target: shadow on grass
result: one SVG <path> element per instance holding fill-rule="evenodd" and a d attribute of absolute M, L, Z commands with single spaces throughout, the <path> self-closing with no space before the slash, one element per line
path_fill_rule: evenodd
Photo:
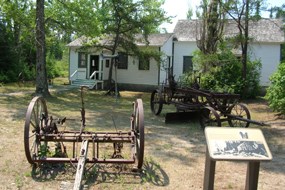
<path fill-rule="evenodd" d="M 41 182 L 49 181 L 53 180 L 57 178 L 57 176 L 65 174 L 70 167 L 66 167 L 66 165 L 62 163 L 42 163 L 38 165 L 33 165 L 33 167 L 31 173 L 32 178 L 36 181 Z"/>
<path fill-rule="evenodd" d="M 95 186 L 99 186 L 110 187 L 111 189 L 116 186 L 123 187 L 140 186 L 146 183 L 156 186 L 165 186 L 169 185 L 169 178 L 165 171 L 161 168 L 159 164 L 152 160 L 146 160 L 143 166 L 142 171 L 138 172 L 133 172 L 130 165 L 122 164 L 94 164 L 90 166 L 90 164 L 85 165 L 85 170 L 83 179 L 82 183 L 82 187 L 91 189 Z M 43 163 L 38 165 L 34 165 L 31 172 L 31 175 L 34 180 L 38 182 L 45 182 L 55 180 L 61 180 L 63 184 L 63 182 L 67 180 L 70 181 L 67 186 L 69 188 L 73 187 L 73 185 L 76 173 L 76 168 L 68 164 L 56 163 Z"/>
<path fill-rule="evenodd" d="M 161 168 L 159 164 L 158 164 L 152 160 L 148 161 L 147 160 L 144 164 L 144 168 L 143 173 L 141 177 L 143 182 L 147 182 L 152 184 L 156 186 L 165 186 L 169 185 L 169 178 L 166 172 Z"/>
<path fill-rule="evenodd" d="M 159 164 L 158 164 L 152 160 L 145 161 L 141 172 L 133 172 L 131 168 L 127 165 L 123 165 L 111 164 L 102 165 L 97 164 L 92 167 L 85 172 L 85 180 L 84 185 L 91 186 L 95 185 L 98 186 L 106 186 L 110 185 L 110 186 L 114 185 L 114 186 L 118 185 L 122 186 L 137 185 L 141 185 L 145 183 L 148 183 L 155 186 L 165 186 L 169 185 L 169 178 L 165 171 L 161 168 Z"/>

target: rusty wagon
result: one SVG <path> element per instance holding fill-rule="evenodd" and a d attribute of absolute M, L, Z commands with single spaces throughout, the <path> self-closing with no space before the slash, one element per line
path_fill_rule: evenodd
<path fill-rule="evenodd" d="M 150 102 L 150 106 L 152 111 L 155 115 L 159 115 L 163 109 L 163 105 L 175 105 L 177 112 L 192 112 L 198 113 L 201 126 L 203 129 L 207 126 L 221 126 L 223 122 L 227 122 L 229 126 L 234 127 L 248 127 L 252 123 L 262 125 L 264 124 L 257 121 L 251 120 L 250 112 L 247 107 L 243 104 L 239 102 L 240 98 L 240 94 L 220 93 L 216 92 L 212 92 L 208 90 L 204 90 L 200 89 L 199 84 L 197 79 L 193 80 L 195 81 L 192 87 L 178 87 L 177 82 L 175 81 L 173 76 L 169 75 L 168 80 L 168 85 L 163 85 L 159 88 L 153 91 L 151 95 Z"/>

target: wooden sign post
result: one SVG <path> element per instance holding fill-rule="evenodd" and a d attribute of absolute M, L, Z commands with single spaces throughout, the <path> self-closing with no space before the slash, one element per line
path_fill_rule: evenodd
<path fill-rule="evenodd" d="M 205 130 L 205 134 L 207 143 L 206 158 L 205 164 L 204 183 L 204 190 L 210 190 L 214 189 L 214 185 L 215 171 L 216 161 L 248 161 L 245 190 L 252 190 L 257 189 L 260 163 L 262 161 L 268 161 L 272 160 L 272 156 L 262 132 L 260 129 L 239 128 L 211 127 L 207 127 Z"/>

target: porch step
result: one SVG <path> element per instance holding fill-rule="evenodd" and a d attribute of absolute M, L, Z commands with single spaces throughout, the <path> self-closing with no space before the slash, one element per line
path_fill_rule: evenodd
<path fill-rule="evenodd" d="M 98 83 L 99 85 L 99 86 L 102 90 L 103 88 L 103 81 L 96 80 L 82 79 L 75 79 L 77 80 L 73 80 L 71 84 L 73 86 L 87 86 L 91 89 L 95 88 L 98 89 Z"/>

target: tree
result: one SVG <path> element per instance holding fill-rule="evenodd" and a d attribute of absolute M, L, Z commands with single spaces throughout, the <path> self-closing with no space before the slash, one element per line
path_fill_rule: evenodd
<path fill-rule="evenodd" d="M 249 26 L 249 21 L 254 21 L 260 18 L 261 0 L 254 0 L 251 1 L 247 0 L 243 1 L 227 0 L 210 0 L 212 1 L 203 0 L 201 6 L 202 12 L 197 14 L 202 21 L 199 41 L 197 39 L 197 45 L 201 52 L 194 55 L 193 62 L 199 65 L 203 73 L 208 89 L 217 90 L 222 89 L 241 93 L 242 97 L 255 96 L 259 86 L 258 84 L 259 80 L 260 62 L 247 60 L 248 44 L 250 39 L 248 34 Z M 228 21 L 228 17 L 235 22 L 239 32 L 236 36 L 225 41 L 223 35 L 224 23 Z M 241 61 L 233 57 L 233 55 L 229 56 L 224 56 L 233 54 L 229 52 L 224 54 L 230 44 L 233 47 L 241 47 L 242 53 L 242 57 Z M 240 77 L 234 77 L 236 84 L 233 84 L 229 77 L 229 75 L 240 73 Z M 235 65 L 235 69 L 231 70 L 237 62 L 242 66 Z M 239 68 L 241 68 L 240 72 L 235 71 Z M 230 59 L 232 64 L 228 64 Z M 222 73 L 226 70 L 226 74 Z M 246 78 L 249 74 L 250 78 Z"/>
<path fill-rule="evenodd" d="M 46 23 L 49 32 L 53 32 L 57 34 L 66 42 L 70 42 L 72 37 L 88 36 L 89 37 L 97 37 L 100 33 L 103 25 L 99 16 L 100 1 L 96 0 L 57 0 L 55 1 L 47 1 L 45 10 L 46 14 Z"/>
<path fill-rule="evenodd" d="M 165 21 L 169 21 L 169 18 L 165 17 L 165 11 L 161 7 L 164 1 L 140 0 L 135 1 L 129 0 L 114 0 L 106 1 L 102 0 L 99 8 L 100 16 L 99 18 L 103 27 L 101 31 L 102 35 L 106 42 L 105 44 L 99 43 L 96 41 L 90 46 L 95 46 L 99 48 L 109 50 L 111 55 L 116 55 L 117 51 L 122 51 L 129 55 L 134 55 L 139 56 L 143 53 L 145 56 L 158 58 L 158 54 L 148 49 L 141 51 L 135 43 L 139 41 L 149 44 L 147 38 L 150 33 L 157 31 L 158 26 Z M 112 79 L 113 67 L 116 70 L 115 58 L 113 58 L 111 62 L 109 73 L 107 86 L 111 89 L 112 88 L 111 83 Z"/>
<path fill-rule="evenodd" d="M 35 63 L 31 60 L 35 57 L 34 45 L 35 46 L 32 42 L 34 41 L 34 32 L 30 32 L 34 30 L 34 5 L 32 1 L 22 0 L 12 1 L 0 0 L 1 7 L 0 8 L 0 23 L 1 27 L 0 31 L 1 41 L 0 45 L 1 51 L 0 62 L 1 82 L 12 82 L 17 81 L 19 73 L 23 73 L 27 77 L 33 77 L 31 72 L 32 65 Z"/>
<path fill-rule="evenodd" d="M 54 48 L 49 48 L 50 54 L 48 55 L 53 55 L 55 59 L 57 57 L 61 54 L 59 51 L 52 51 L 59 46 L 58 41 L 62 39 L 66 41 L 65 42 L 70 40 L 72 35 L 79 35 L 94 36 L 99 34 L 99 30 L 102 25 L 97 23 L 99 23 L 98 15 L 97 17 L 96 13 L 98 12 L 98 1 L 93 0 L 89 1 L 79 0 L 71 1 L 73 0 L 67 1 L 60 0 L 54 1 L 49 1 L 45 4 L 47 12 L 46 18 L 45 15 L 44 0 L 42 1 L 37 0 L 36 30 L 37 40 L 37 61 L 36 59 L 37 64 L 36 69 L 37 73 L 36 86 L 36 92 L 45 96 L 49 96 L 47 79 L 46 54 L 46 40 L 45 36 L 46 32 L 50 37 L 49 39 L 53 38 L 49 45 Z M 46 28 L 44 27 L 46 23 Z"/>
<path fill-rule="evenodd" d="M 200 37 L 197 41 L 197 45 L 200 50 L 205 54 L 212 54 L 217 52 L 218 43 L 222 40 L 222 35 L 224 26 L 224 22 L 225 16 L 220 7 L 220 3 L 219 0 L 211 0 L 209 3 L 207 0 L 203 0 L 201 5 L 200 7 L 202 10 L 202 24 L 200 33 Z"/>
<path fill-rule="evenodd" d="M 191 20 L 193 15 L 193 10 L 189 5 L 187 13 L 187 16 L 186 16 L 188 20 Z"/>
<path fill-rule="evenodd" d="M 249 37 L 248 33 L 249 29 L 249 23 L 250 19 L 252 21 L 256 20 L 260 18 L 260 9 L 262 2 L 262 0 L 238 0 L 240 1 L 232 0 L 227 0 L 223 2 L 219 0 L 223 9 L 231 19 L 232 19 L 236 22 L 239 33 L 235 38 L 237 43 L 239 43 L 242 51 L 242 56 L 241 60 L 242 64 L 242 77 L 245 82 L 247 79 L 247 65 L 248 49 Z M 243 94 L 246 94 L 248 86 L 245 84 L 243 92 Z"/>
<path fill-rule="evenodd" d="M 36 47 L 37 51 L 36 56 L 36 94 L 39 94 L 45 97 L 46 96 L 50 96 L 49 90 L 48 89 L 48 85 L 46 67 L 46 56 L 45 35 L 45 26 L 44 5 L 44 0 L 37 0 L 36 3 Z"/>
<path fill-rule="evenodd" d="M 270 18 L 274 18 L 272 17 L 279 18 L 283 18 L 284 21 L 285 19 L 285 4 L 284 4 L 280 7 L 278 7 L 274 6 L 276 7 L 272 7 L 268 10 L 270 13 Z M 276 14 L 275 15 L 275 16 L 272 15 Z"/>
<path fill-rule="evenodd" d="M 26 67 L 32 70 L 35 66 L 38 74 L 36 77 L 36 92 L 45 95 L 49 95 L 46 77 L 47 75 L 45 56 L 49 54 L 60 59 L 61 53 L 57 48 L 60 45 L 58 41 L 70 42 L 71 37 L 85 36 L 92 39 L 104 36 L 110 39 L 113 45 L 112 47 L 106 45 L 101 47 L 115 52 L 119 49 L 129 54 L 136 54 L 140 52 L 135 45 L 136 34 L 141 34 L 147 43 L 147 35 L 152 32 L 157 31 L 158 26 L 163 22 L 170 19 L 164 17 L 165 12 L 160 8 L 164 1 L 142 0 L 135 1 L 131 0 L 116 0 L 104 1 L 92 0 L 88 1 L 84 0 L 67 0 L 45 1 L 30 1 L 18 0 L 12 1 L 0 0 L 0 17 L 1 39 L 3 42 L 0 46 L 10 52 L 5 56 L 11 63 L 11 57 L 9 54 L 15 55 L 15 60 L 12 60 L 13 64 L 11 64 L 5 60 L 1 61 L 4 57 L 0 57 L 0 64 L 6 64 L 1 68 L 1 73 L 6 73 L 2 69 L 7 67 L 7 70 L 12 70 L 14 78 L 22 69 L 27 70 Z M 25 66 L 25 68 L 19 68 L 19 62 Z M 10 65 L 14 65 L 17 70 L 11 69 Z M 2 46 L 2 44 L 8 44 L 8 48 Z M 150 55 L 150 51 L 144 51 L 145 53 Z M 31 43 L 35 38 L 37 43 Z M 19 50 L 17 54 L 12 51 Z M 35 13 L 34 5 L 37 5 Z M 31 32 L 35 30 L 36 24 L 36 33 Z M 21 58 L 17 62 L 16 58 Z M 23 44 L 22 40 L 26 40 Z M 17 43 L 11 43 L 12 41 Z"/>

